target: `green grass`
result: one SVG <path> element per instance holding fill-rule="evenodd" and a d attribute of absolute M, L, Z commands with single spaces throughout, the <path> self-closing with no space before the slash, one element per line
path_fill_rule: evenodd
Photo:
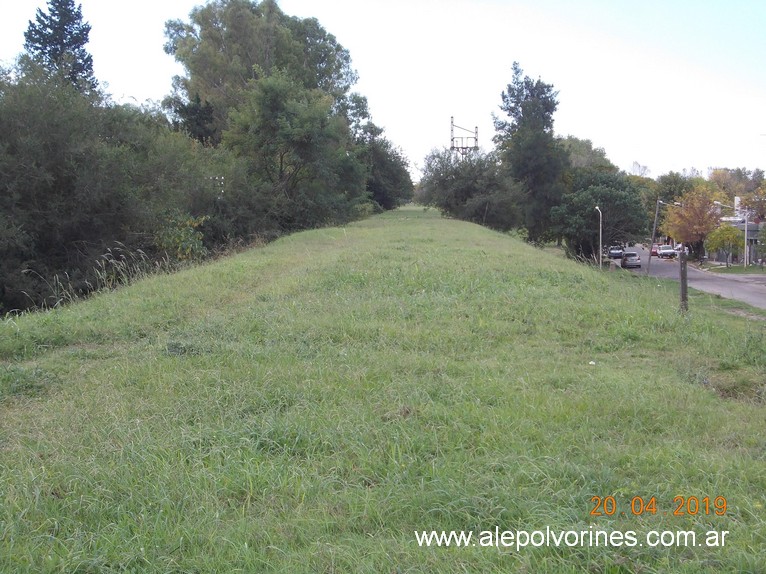
<path fill-rule="evenodd" d="M 305 572 L 549 572 L 636 573 L 759 572 L 766 571 L 766 419 L 764 415 L 766 323 L 762 312 L 693 291 L 687 317 L 677 313 L 676 286 L 633 274 L 599 271 L 533 248 L 508 236 L 417 209 L 403 209 L 348 226 L 300 233 L 205 266 L 151 278 L 71 306 L 0 321 L 0 572 L 158 573 Z M 640 537 L 652 530 L 729 531 L 725 547 L 667 548 L 633 547 L 421 548 L 415 542 L 415 530 L 491 530 L 634 530 Z M 675 496 L 727 497 L 727 515 L 671 516 Z M 593 496 L 614 496 L 619 508 L 615 516 L 590 516 Z M 634 496 L 657 497 L 657 515 L 631 516 L 629 504 Z"/>
<path fill-rule="evenodd" d="M 705 269 L 714 272 L 725 274 L 766 274 L 766 267 L 758 265 L 750 265 L 746 268 L 740 264 L 734 264 L 729 267 L 722 265 L 715 265 L 705 266 Z"/>

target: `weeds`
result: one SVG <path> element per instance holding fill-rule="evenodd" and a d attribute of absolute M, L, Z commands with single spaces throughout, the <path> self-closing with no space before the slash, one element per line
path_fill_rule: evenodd
<path fill-rule="evenodd" d="M 757 330 L 751 329 L 747 332 L 741 354 L 741 360 L 747 365 L 766 370 L 766 329 L 762 327 Z"/>
<path fill-rule="evenodd" d="M 141 249 L 131 250 L 119 241 L 115 246 L 109 248 L 95 261 L 95 265 L 85 274 L 86 278 L 76 282 L 71 279 L 68 273 L 56 274 L 49 280 L 33 269 L 25 269 L 24 273 L 33 276 L 46 285 L 48 294 L 37 301 L 27 293 L 23 293 L 31 302 L 30 310 L 46 311 L 84 299 L 97 292 L 116 289 L 121 286 L 126 286 L 158 273 L 170 273 L 180 269 L 183 264 L 173 261 L 166 252 L 160 259 L 153 260 Z"/>
<path fill-rule="evenodd" d="M 128 285 L 156 273 L 168 273 L 178 269 L 178 264 L 173 263 L 167 253 L 160 260 L 152 260 L 140 249 L 133 251 L 129 250 L 123 244 L 119 244 L 115 247 L 108 249 L 96 262 L 94 272 L 96 280 L 94 291 L 114 289 L 119 286 Z"/>
<path fill-rule="evenodd" d="M 23 294 L 29 299 L 32 304 L 31 308 L 34 309 L 44 310 L 56 308 L 63 304 L 70 303 L 74 301 L 80 297 L 79 290 L 74 288 L 67 273 L 63 274 L 63 279 L 58 274 L 54 275 L 50 281 L 32 269 L 26 269 L 21 272 L 35 277 L 40 281 L 44 283 L 48 288 L 49 295 L 45 296 L 40 303 L 36 303 L 33 297 L 26 292 Z"/>

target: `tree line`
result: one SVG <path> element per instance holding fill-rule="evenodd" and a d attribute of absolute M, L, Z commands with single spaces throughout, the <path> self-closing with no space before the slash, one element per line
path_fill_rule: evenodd
<path fill-rule="evenodd" d="M 512 79 L 502 93 L 499 108 L 502 114 L 495 116 L 494 150 L 460 155 L 448 149 L 434 150 L 426 157 L 416 196 L 421 203 L 437 207 L 446 215 L 471 221 L 504 231 L 515 229 L 532 243 L 559 241 L 573 257 L 593 260 L 598 258 L 599 232 L 597 205 L 603 213 L 602 245 L 625 244 L 646 240 L 651 234 L 656 208 L 664 204 L 686 206 L 682 209 L 664 209 L 659 213 L 658 236 L 689 244 L 697 257 L 703 253 L 706 239 L 718 229 L 721 215 L 720 203 L 732 203 L 736 195 L 755 217 L 766 218 L 766 188 L 763 169 L 711 169 L 707 178 L 695 171 L 681 173 L 671 172 L 651 180 L 640 165 L 634 174 L 624 173 L 609 161 L 603 148 L 595 148 L 590 140 L 557 136 L 554 132 L 554 114 L 558 106 L 558 94 L 553 85 L 526 76 L 517 61 L 512 68 Z M 719 244 L 717 240 L 711 243 L 711 249 Z"/>
<path fill-rule="evenodd" d="M 357 79 L 349 52 L 313 18 L 302 19 L 284 14 L 274 0 L 215 0 L 194 9 L 187 20 L 167 21 L 165 50 L 185 67 L 185 75 L 174 79 L 173 90 L 158 107 L 117 104 L 99 87 L 86 46 L 90 30 L 74 0 L 49 0 L 46 11 L 38 9 L 26 32 L 24 50 L 12 68 L 0 70 L 0 313 L 60 302 L 60 286 L 76 294 L 88 293 L 103 283 L 105 263 L 137 254 L 149 268 L 161 261 L 174 262 L 199 259 L 229 245 L 271 239 L 288 232 L 351 220 L 410 201 L 413 191 L 407 158 L 371 120 L 366 97 L 351 91 Z"/>

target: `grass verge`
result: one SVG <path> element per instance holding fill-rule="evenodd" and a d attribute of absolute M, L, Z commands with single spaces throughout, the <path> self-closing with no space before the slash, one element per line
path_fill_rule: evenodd
<path fill-rule="evenodd" d="M 761 275 L 766 274 L 766 267 L 759 265 L 751 265 L 746 268 L 742 265 L 735 264 L 728 267 L 724 265 L 714 265 L 706 266 L 705 269 L 714 272 L 724 274 L 739 274 L 748 275 L 746 274 Z"/>
<path fill-rule="evenodd" d="M 731 314 L 732 303 L 694 292 L 687 317 L 676 312 L 675 285 L 626 273 L 603 272 L 539 251 L 508 236 L 411 208 L 390 213 L 348 226 L 300 233 L 205 266 L 155 277 L 65 308 L 7 319 L 0 326 L 0 572 L 604 572 L 756 572 L 766 570 L 766 448 L 764 322 Z M 495 530 L 636 532 L 637 544 L 516 547 L 420 547 L 415 531 Z M 644 537 L 651 532 L 695 531 L 698 545 L 649 546 Z M 710 501 L 707 509 L 684 507 L 677 517 L 675 497 Z M 631 513 L 636 498 L 656 500 L 656 512 Z M 729 532 L 723 545 L 704 545 L 706 532 Z M 726 513 L 717 516 L 714 501 L 726 497 Z M 594 508 L 613 496 L 616 509 Z"/>

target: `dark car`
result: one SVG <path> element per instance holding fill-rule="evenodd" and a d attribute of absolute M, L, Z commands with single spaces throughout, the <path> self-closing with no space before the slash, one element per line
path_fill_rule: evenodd
<path fill-rule="evenodd" d="M 623 248 L 620 246 L 610 246 L 608 252 L 608 257 L 611 259 L 618 259 L 622 258 L 623 254 Z"/>
<path fill-rule="evenodd" d="M 641 268 L 641 260 L 639 254 L 636 252 L 632 252 L 625 251 L 622 256 L 621 265 L 624 268 Z"/>

